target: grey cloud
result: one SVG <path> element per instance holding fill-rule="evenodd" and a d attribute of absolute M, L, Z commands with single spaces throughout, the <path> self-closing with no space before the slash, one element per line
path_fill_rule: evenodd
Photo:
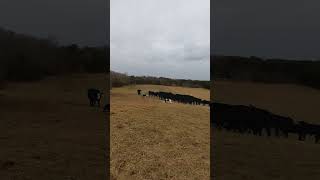
<path fill-rule="evenodd" d="M 59 42 L 64 44 L 77 43 L 81 45 L 104 45 L 108 43 L 107 36 L 109 29 L 107 26 L 109 19 L 107 9 L 108 0 L 52 0 L 48 1 L 44 0 L 29 0 L 25 1 L 17 0 L 1 0 L 0 5 L 0 26 L 17 32 L 29 34 L 40 37 L 55 36 Z"/>
<path fill-rule="evenodd" d="M 156 0 L 139 0 L 135 1 L 127 0 L 111 0 L 111 69 L 129 73 L 136 75 L 159 75 L 167 77 L 194 79 L 209 79 L 209 57 L 210 53 L 209 49 L 210 45 L 210 0 L 164 0 L 160 1 Z M 203 61 L 201 64 L 195 61 Z"/>
<path fill-rule="evenodd" d="M 316 58 L 320 57 L 317 49 L 317 45 L 320 39 L 319 31 L 320 25 L 318 22 L 320 2 L 315 0 L 306 1 L 290 0 L 284 0 L 280 1 L 274 0 L 267 1 L 245 0 L 240 1 L 234 0 L 220 0 L 215 2 L 212 11 L 213 16 L 212 20 L 214 24 L 212 30 L 213 40 L 212 45 L 214 48 L 212 53 L 231 55 L 241 55 L 250 56 L 250 55 L 266 57 L 295 58 Z"/>

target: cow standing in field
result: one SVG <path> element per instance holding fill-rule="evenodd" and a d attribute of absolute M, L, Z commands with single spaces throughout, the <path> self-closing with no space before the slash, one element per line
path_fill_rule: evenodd
<path fill-rule="evenodd" d="M 296 125 L 295 131 L 297 132 L 298 136 L 298 140 L 303 141 L 305 140 L 307 135 L 310 134 L 311 127 L 310 124 L 303 121 L 299 121 Z"/>
<path fill-rule="evenodd" d="M 141 95 L 141 91 L 143 90 L 138 89 L 137 92 L 138 95 Z"/>
<path fill-rule="evenodd" d="M 303 121 L 299 121 L 297 125 L 296 126 L 295 131 L 297 132 L 298 136 L 298 140 L 303 141 L 305 140 L 307 135 L 314 136 L 315 140 L 315 143 L 318 143 L 320 139 L 320 125 L 308 123 Z"/>
<path fill-rule="evenodd" d="M 149 91 L 148 90 L 148 94 L 150 97 L 154 97 L 158 96 L 158 93 L 157 92 Z"/>
<path fill-rule="evenodd" d="M 201 100 L 202 105 L 205 106 L 210 104 L 210 102 L 206 100 Z"/>
<path fill-rule="evenodd" d="M 103 93 L 99 90 L 97 89 L 91 88 L 89 89 L 88 90 L 88 97 L 90 105 L 91 106 L 93 106 L 98 105 L 100 108 L 100 103 L 101 97 Z"/>
<path fill-rule="evenodd" d="M 168 103 L 172 103 L 172 100 L 167 98 L 163 100 L 165 101 L 163 102 Z"/>

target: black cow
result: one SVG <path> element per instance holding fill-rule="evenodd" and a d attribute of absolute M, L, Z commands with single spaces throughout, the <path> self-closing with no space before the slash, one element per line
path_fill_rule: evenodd
<path fill-rule="evenodd" d="M 210 103 L 210 102 L 206 100 L 203 100 L 201 101 L 202 105 L 206 106 L 204 105 L 209 105 Z"/>
<path fill-rule="evenodd" d="M 93 106 L 98 105 L 100 108 L 100 103 L 101 97 L 103 93 L 99 90 L 97 89 L 91 88 L 89 89 L 88 90 L 88 97 L 90 105 L 91 106 Z"/>
<path fill-rule="evenodd" d="M 311 134 L 311 124 L 307 123 L 303 121 L 300 121 L 296 124 L 295 129 L 298 135 L 298 140 L 303 141 L 305 140 L 307 135 L 310 134 Z"/>
<path fill-rule="evenodd" d="M 140 95 L 142 90 L 138 89 L 137 92 L 138 95 Z"/>
<path fill-rule="evenodd" d="M 284 137 L 288 137 L 289 132 L 293 132 L 294 123 L 291 118 L 281 116 L 273 114 L 265 110 L 257 108 L 251 105 L 250 106 L 236 105 L 231 105 L 219 103 L 210 103 L 211 115 L 211 119 L 212 125 L 219 128 L 223 128 L 227 130 L 231 130 L 236 132 L 245 133 L 245 132 L 250 133 L 261 136 L 263 130 L 266 130 L 267 136 L 271 136 L 271 129 L 274 129 L 276 136 L 280 137 L 280 131 Z"/>
<path fill-rule="evenodd" d="M 157 94 L 156 93 L 152 91 L 148 91 L 149 98 L 150 97 L 157 96 Z"/>
<path fill-rule="evenodd" d="M 305 140 L 307 135 L 314 136 L 315 138 L 315 143 L 318 143 L 320 139 L 320 125 L 312 124 L 303 121 L 299 121 L 297 125 L 296 123 L 295 129 L 298 135 L 298 140 L 303 141 Z"/>

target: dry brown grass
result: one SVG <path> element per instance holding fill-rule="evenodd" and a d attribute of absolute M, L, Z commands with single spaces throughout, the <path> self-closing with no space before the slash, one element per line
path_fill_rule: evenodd
<path fill-rule="evenodd" d="M 209 108 L 202 106 L 194 106 L 174 103 L 170 104 L 164 103 L 157 99 L 138 96 L 135 91 L 140 88 L 144 91 L 151 90 L 158 90 L 192 94 L 192 95 L 208 99 L 209 95 L 209 90 L 178 87 L 159 86 L 151 85 L 140 85 L 112 89 L 111 96 L 111 173 L 113 179 L 198 179 L 200 180 L 209 179 L 210 159 L 210 151 L 209 116 Z"/>
<path fill-rule="evenodd" d="M 309 180 L 320 179 L 320 157 L 319 153 L 320 149 L 320 144 L 314 144 L 311 139 L 305 142 L 301 142 L 297 140 L 297 136 L 291 135 L 289 139 L 279 138 L 256 137 L 251 135 L 241 135 L 223 131 L 213 130 L 213 142 L 212 147 L 214 151 L 213 158 L 213 173 L 217 180 L 250 180 L 254 179 L 265 180 L 294 180 L 307 179 Z M 223 102 L 233 104 L 253 104 L 261 108 L 266 109 L 278 114 L 290 116 L 298 120 L 302 120 L 320 123 L 320 91 L 305 87 L 286 84 L 281 85 L 238 82 L 218 82 L 214 84 L 213 96 L 215 101 Z"/>
<path fill-rule="evenodd" d="M 106 82 L 104 75 L 72 75 L 74 76 L 51 78 L 39 82 L 29 83 L 20 83 L 10 84 L 5 89 L 0 91 L 0 161 L 0 180 L 12 179 L 23 180 L 29 179 L 36 180 L 57 180 L 86 179 L 90 180 L 95 179 L 106 179 L 106 165 L 105 150 L 107 145 L 106 140 L 106 126 L 107 120 L 106 115 L 99 110 L 88 106 L 86 91 L 88 87 L 99 87 L 103 88 Z"/>
<path fill-rule="evenodd" d="M 277 114 L 286 115 L 298 120 L 302 120 L 310 122 L 318 122 L 320 125 L 320 111 L 318 110 L 320 106 L 320 91 L 318 90 L 307 87 L 290 84 L 265 84 L 261 83 L 239 82 L 218 81 L 214 83 L 214 88 L 212 92 L 213 97 L 215 101 L 223 102 L 231 104 L 241 104 L 245 105 L 252 104 L 263 109 L 267 109 Z"/>

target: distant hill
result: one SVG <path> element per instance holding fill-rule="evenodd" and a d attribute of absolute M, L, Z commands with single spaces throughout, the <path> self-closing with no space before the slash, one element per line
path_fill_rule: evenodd
<path fill-rule="evenodd" d="M 113 71 L 111 71 L 111 83 L 112 87 L 118 87 L 126 85 L 135 84 L 150 84 L 157 85 L 176 86 L 189 87 L 210 89 L 210 81 L 191 80 L 181 79 L 173 79 L 162 77 L 142 76 L 130 76 L 126 74 Z"/>
<path fill-rule="evenodd" d="M 255 82 L 276 83 L 291 83 L 304 85 L 320 89 L 320 61 L 302 60 L 272 59 L 264 59 L 256 57 L 225 56 L 211 56 L 211 79 L 215 80 L 220 79 L 224 79 L 238 81 L 251 81 Z"/>

